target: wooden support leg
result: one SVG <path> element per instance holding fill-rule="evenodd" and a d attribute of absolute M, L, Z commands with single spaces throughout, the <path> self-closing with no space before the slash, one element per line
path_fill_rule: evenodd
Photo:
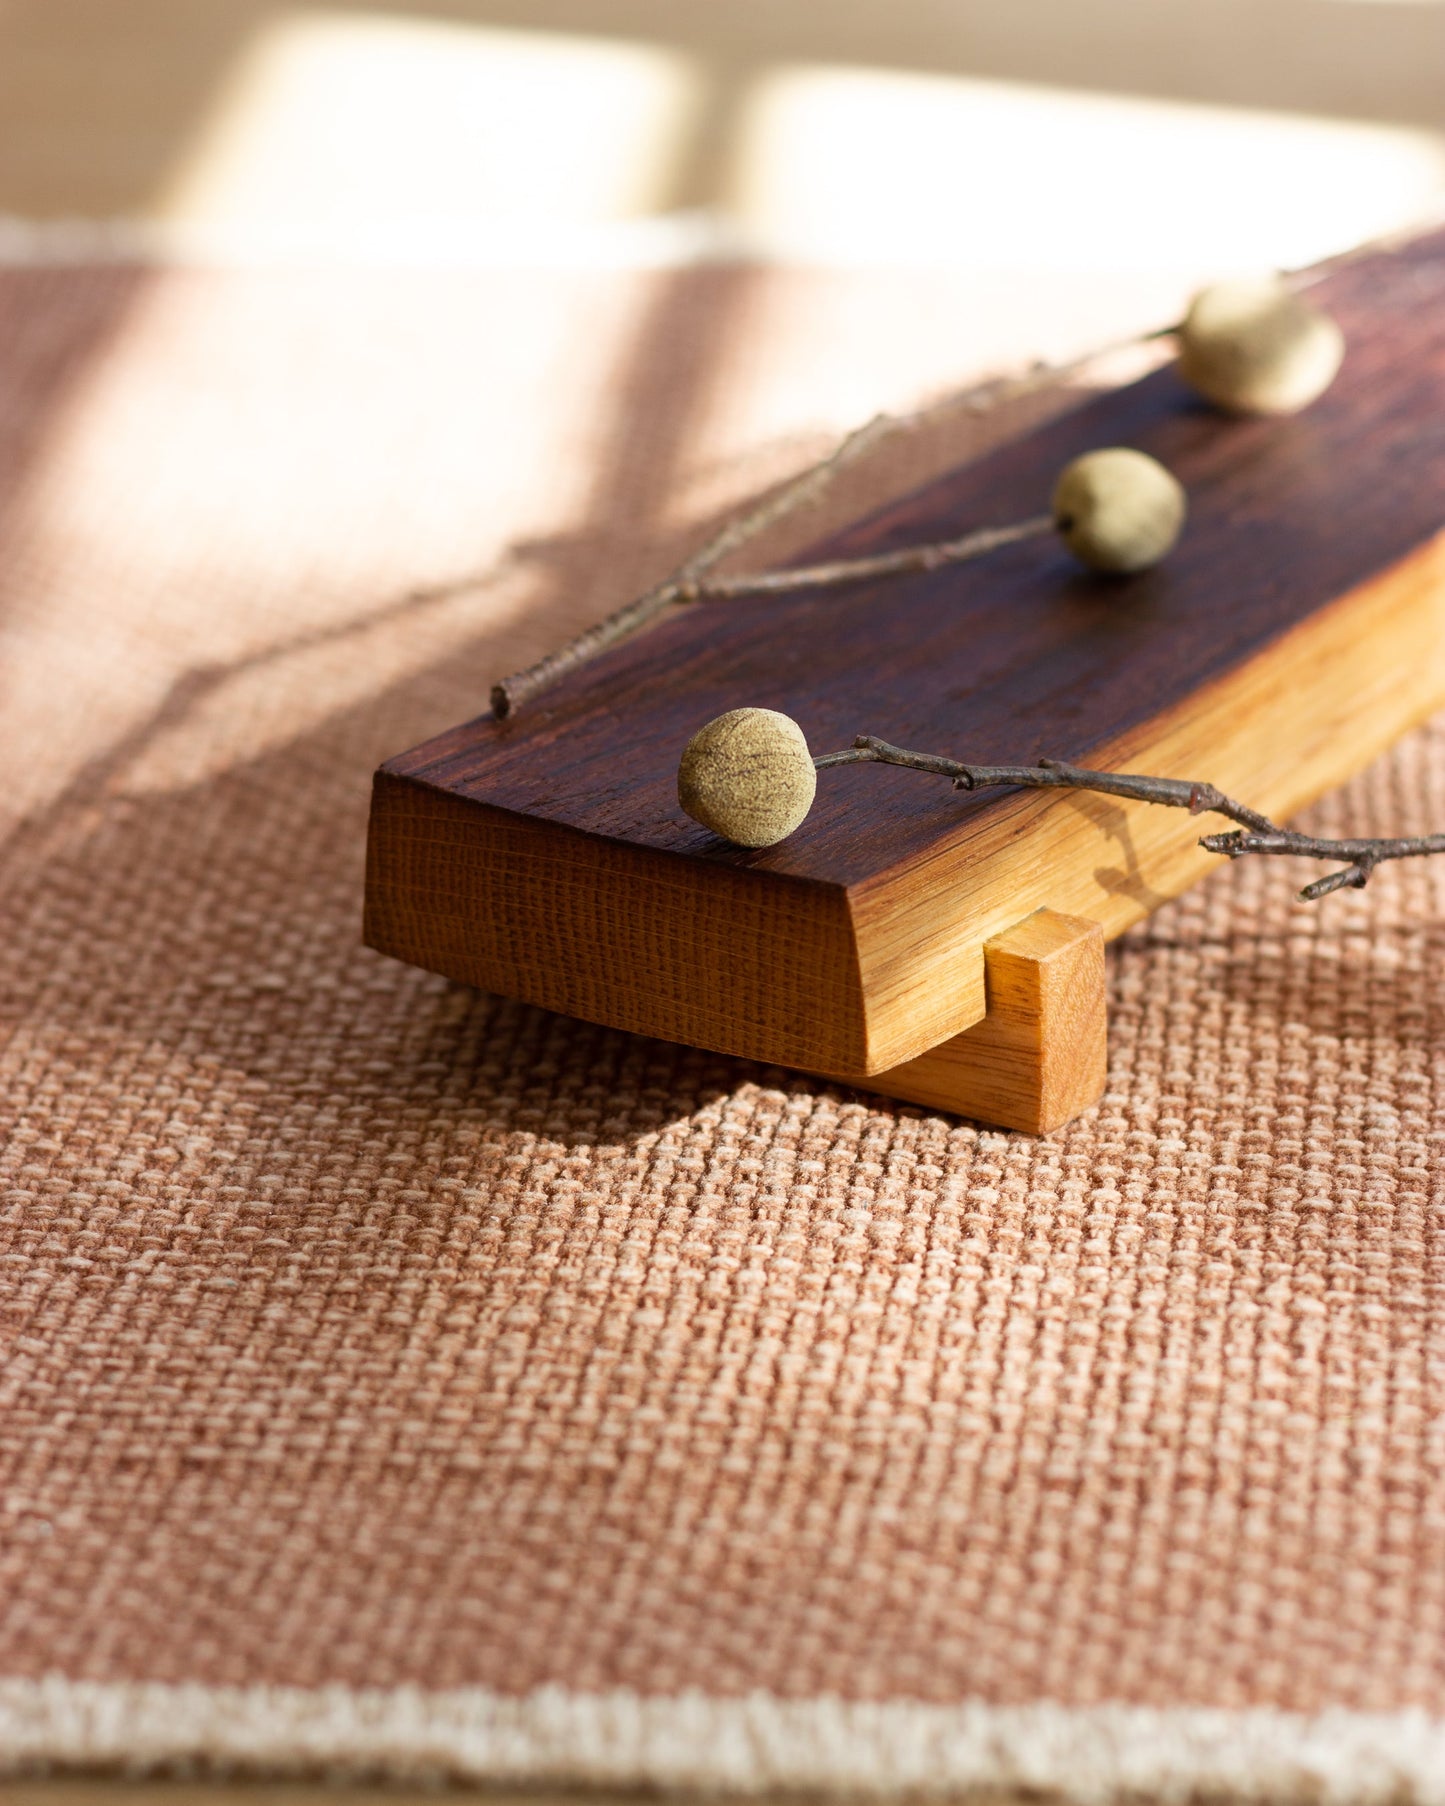
<path fill-rule="evenodd" d="M 985 944 L 986 1018 L 912 1061 L 882 1073 L 848 1080 L 860 1088 L 943 1109 L 1003 1127 L 1041 1134 L 1061 1126 L 1099 1099 L 1106 1078 L 1107 1028 L 1102 927 L 1095 922 L 1042 909 Z"/>

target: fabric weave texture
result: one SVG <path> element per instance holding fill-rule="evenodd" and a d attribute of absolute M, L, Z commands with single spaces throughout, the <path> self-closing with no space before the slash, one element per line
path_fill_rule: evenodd
<path fill-rule="evenodd" d="M 782 436 L 787 346 L 834 293 L 822 276 L 729 271 L 343 278 L 89 270 L 0 272 L 0 588 L 4 987 L 0 1478 L 0 1764 L 179 1761 L 305 1769 L 297 1713 L 330 1714 L 324 1759 L 383 1772 L 709 1785 L 928 1785 L 886 1752 L 973 1739 L 930 1778 L 964 1790 L 1034 1780 L 1078 1799 L 1213 1786 L 1266 1796 L 1445 1799 L 1445 860 L 1403 865 L 1313 908 L 1293 901 L 1310 868 L 1273 860 L 1229 866 L 1110 949 L 1111 1072 L 1103 1104 L 1054 1137 L 1010 1135 L 704 1052 L 639 1039 L 472 992 L 359 947 L 367 782 L 378 760 L 480 709 L 489 685 L 663 570 L 708 521 L 817 451 L 823 434 Z M 1433 724 L 1309 814 L 1321 833 L 1425 832 L 1445 822 L 1445 726 Z M 856 482 L 906 484 L 939 458 L 1002 436 L 1059 396 L 951 425 L 954 443 L 909 439 Z M 880 323 L 921 331 L 904 290 L 867 297 Z M 526 1709 L 532 1729 L 489 1741 L 475 1726 Z"/>

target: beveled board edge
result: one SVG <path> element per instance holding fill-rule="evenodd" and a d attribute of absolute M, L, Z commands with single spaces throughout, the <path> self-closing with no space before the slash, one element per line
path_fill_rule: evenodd
<path fill-rule="evenodd" d="M 910 864 L 847 889 L 757 870 L 708 867 L 700 885 L 694 863 L 465 799 L 384 767 L 376 776 L 369 846 L 365 940 L 378 950 L 490 990 L 608 1025 L 806 1070 L 877 1074 L 904 1063 L 977 1022 L 985 1012 L 983 943 L 1042 906 L 1099 921 L 1110 939 L 1221 863 L 1196 844 L 1213 823 L 1174 810 L 1091 795 L 1017 792 L 980 824 L 976 817 Z M 1101 765 L 1211 781 L 1281 819 L 1348 777 L 1445 701 L 1445 536 L 1287 632 L 1260 655 L 1106 750 Z M 864 765 L 820 774 L 831 783 L 938 784 L 940 809 L 950 798 L 943 781 Z M 1281 687 L 1289 693 L 1290 735 L 1277 731 Z"/>

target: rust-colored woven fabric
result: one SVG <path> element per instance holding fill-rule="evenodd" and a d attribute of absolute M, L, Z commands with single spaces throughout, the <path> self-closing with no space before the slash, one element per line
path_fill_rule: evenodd
<path fill-rule="evenodd" d="M 1408 1727 L 1348 1756 L 1357 1797 L 1445 1793 L 1445 1143 L 1445 861 L 1388 869 L 1367 892 L 1300 907 L 1290 863 L 1229 867 L 1111 949 L 1112 1073 L 1102 1106 L 1045 1141 L 991 1131 L 713 1055 L 629 1037 L 472 992 L 368 953 L 357 944 L 366 793 L 377 760 L 480 708 L 488 684 L 656 575 L 716 512 L 801 463 L 852 394 L 799 401 L 785 352 L 847 281 L 726 269 L 685 273 L 328 277 L 40 271 L 0 274 L 0 615 L 4 844 L 3 1412 L 0 1430 L 0 1761 L 200 1759 L 306 1766 L 297 1713 L 326 1716 L 327 1752 L 381 1770 L 760 1784 L 896 1780 L 890 1749 L 950 1727 L 985 1751 L 911 1780 L 996 1785 L 1066 1725 L 1105 1728 L 1047 1781 L 1091 1798 L 1122 1787 L 1139 1724 L 1150 1727 L 1142 1786 L 1194 1787 L 1230 1752 L 1240 1787 L 1319 1789 L 1362 1723 Z M 1312 817 L 1329 832 L 1418 831 L 1445 821 L 1445 729 L 1417 734 Z M 919 327 L 901 286 L 866 305 L 934 346 L 944 380 L 942 310 Z M 481 1730 L 510 1702 L 551 1701 L 520 1743 Z M 945 451 L 921 435 L 889 454 L 899 483 Z M 970 443 L 1017 426 L 1018 414 L 952 423 Z"/>

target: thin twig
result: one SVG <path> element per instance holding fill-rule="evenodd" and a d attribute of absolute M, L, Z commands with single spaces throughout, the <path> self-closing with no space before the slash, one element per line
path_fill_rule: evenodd
<path fill-rule="evenodd" d="M 499 720 L 579 666 L 633 634 L 676 603 L 688 599 L 687 591 L 727 556 L 821 492 L 841 468 L 853 462 L 893 428 L 893 417 L 881 413 L 851 433 L 826 457 L 747 512 L 726 522 L 708 542 L 659 584 L 589 628 L 562 647 L 526 669 L 499 682 L 491 691 L 492 712 Z"/>
<path fill-rule="evenodd" d="M 907 414 L 879 414 L 843 439 L 828 455 L 753 508 L 727 522 L 704 546 L 661 582 L 526 669 L 501 680 L 491 690 L 492 714 L 501 720 L 565 676 L 632 635 L 677 604 L 713 598 L 776 593 L 806 586 L 802 571 L 704 582 L 707 573 L 747 542 L 821 496 L 839 473 L 884 439 L 937 422 L 956 412 L 982 413 L 1075 376 L 1098 361 L 1173 334 L 1173 325 L 1117 341 L 1061 363 L 1037 362 L 1018 374 L 991 378 Z M 921 562 L 890 564 L 889 571 L 937 568 L 922 560 L 932 555 L 939 565 L 981 555 L 981 550 L 945 551 L 996 534 L 1007 535 L 980 548 L 986 551 L 1041 529 L 1031 520 L 1014 526 L 983 529 L 963 540 L 906 550 Z M 830 576 L 828 582 L 848 582 L 877 571 Z"/>
<path fill-rule="evenodd" d="M 782 594 L 804 589 L 836 587 L 879 577 L 932 570 L 967 561 L 1050 530 L 1054 524 L 1050 515 L 1040 515 L 1010 526 L 981 529 L 955 540 L 916 545 L 870 556 L 760 574 L 703 580 L 678 591 L 680 601 L 709 601 Z"/>
<path fill-rule="evenodd" d="M 1240 824 L 1240 829 L 1202 837 L 1199 843 L 1204 849 L 1231 858 L 1254 854 L 1344 860 L 1344 867 L 1306 886 L 1298 895 L 1309 902 L 1343 888 L 1364 888 L 1377 865 L 1392 860 L 1445 853 L 1445 834 L 1419 837 L 1348 839 L 1325 839 L 1280 828 L 1267 817 L 1227 796 L 1210 783 L 1090 770 L 1054 760 L 1042 760 L 1035 766 L 983 766 L 898 748 L 875 737 L 863 735 L 848 750 L 820 756 L 813 761 L 819 770 L 855 763 L 880 762 L 949 778 L 957 789 L 972 790 L 1003 786 L 1083 790 L 1188 810 L 1191 814 L 1218 813 Z"/>
<path fill-rule="evenodd" d="M 595 656 L 631 636 L 676 604 L 702 600 L 783 593 L 818 583 L 839 583 L 900 571 L 928 569 L 981 554 L 969 544 L 1006 534 L 981 546 L 984 551 L 1038 529 L 1030 521 L 1013 528 L 985 529 L 962 540 L 883 556 L 900 562 L 849 571 L 844 564 L 704 582 L 706 575 L 735 550 L 823 493 L 839 472 L 884 438 L 941 421 L 954 412 L 981 413 L 1071 378 L 1104 359 L 1175 336 L 1179 322 L 1173 322 L 1056 363 L 1039 360 L 1020 373 L 987 379 L 907 414 L 880 414 L 849 435 L 827 456 L 751 510 L 729 521 L 696 553 L 655 586 L 525 670 L 500 680 L 491 691 L 492 712 L 500 720 Z M 1283 273 L 1295 287 L 1307 287 L 1344 265 L 1407 241 L 1421 229 L 1418 225 L 1366 242 L 1312 266 Z"/>
<path fill-rule="evenodd" d="M 1323 859 L 1341 859 L 1349 861 L 1342 869 L 1313 882 L 1299 893 L 1303 899 L 1312 901 L 1343 888 L 1363 888 L 1377 865 L 1387 861 L 1445 853 L 1445 835 L 1345 840 L 1330 840 L 1276 829 L 1273 833 L 1226 833 L 1204 837 L 1199 844 L 1208 850 L 1233 858 L 1251 854 L 1298 856 Z"/>

